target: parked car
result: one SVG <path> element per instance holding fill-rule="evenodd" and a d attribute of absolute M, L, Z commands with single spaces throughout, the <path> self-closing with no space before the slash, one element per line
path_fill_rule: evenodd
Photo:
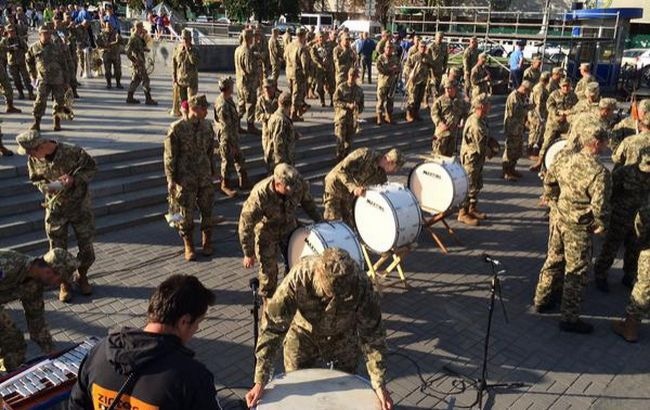
<path fill-rule="evenodd" d="M 295 35 L 297 30 L 302 26 L 298 23 L 278 23 L 273 27 L 277 28 L 280 34 L 284 34 L 288 31 L 291 35 Z"/>
<path fill-rule="evenodd" d="M 231 24 L 231 20 L 225 17 L 221 17 L 216 20 L 216 23 L 221 24 Z"/>
<path fill-rule="evenodd" d="M 635 66 L 637 70 L 639 70 L 646 66 L 650 65 L 650 48 L 637 48 L 633 49 L 624 50 L 621 65 L 630 65 Z"/>

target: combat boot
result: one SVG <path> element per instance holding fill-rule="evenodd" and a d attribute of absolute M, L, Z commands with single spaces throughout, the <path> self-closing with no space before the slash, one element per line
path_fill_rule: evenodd
<path fill-rule="evenodd" d="M 257 129 L 253 123 L 248 123 L 247 128 L 247 133 L 253 135 L 261 135 L 261 131 Z"/>
<path fill-rule="evenodd" d="M 78 278 L 74 281 L 79 287 L 81 294 L 86 296 L 91 295 L 93 290 L 92 286 L 89 282 L 87 276 L 88 268 L 78 268 Z"/>
<path fill-rule="evenodd" d="M 57 115 L 56 114 L 53 118 L 53 124 L 54 122 L 53 129 L 55 131 L 59 131 L 62 129 L 61 126 L 61 120 L 59 116 Z"/>
<path fill-rule="evenodd" d="M 239 188 L 243 190 L 248 189 L 249 185 L 249 181 L 248 178 L 247 173 L 245 170 L 241 170 L 240 174 L 239 175 Z"/>
<path fill-rule="evenodd" d="M 515 182 L 518 180 L 516 176 L 511 172 L 511 167 L 504 164 L 506 163 L 502 164 L 502 178 L 506 180 L 507 181 Z"/>
<path fill-rule="evenodd" d="M 202 250 L 201 252 L 203 256 L 210 256 L 213 254 L 212 239 L 212 235 L 211 230 L 203 230 L 202 233 Z"/>
<path fill-rule="evenodd" d="M 140 104 L 140 101 L 134 98 L 134 93 L 129 91 L 127 95 L 126 103 L 129 104 Z"/>
<path fill-rule="evenodd" d="M 388 124 L 393 125 L 395 124 L 392 113 L 386 113 L 384 117 L 384 121 Z"/>
<path fill-rule="evenodd" d="M 413 115 L 412 110 L 408 109 L 407 108 L 406 115 L 406 122 L 409 123 L 413 122 L 415 119 Z"/>
<path fill-rule="evenodd" d="M 522 178 L 523 176 L 522 174 L 517 171 L 516 170 L 515 165 L 514 165 L 510 167 L 510 173 L 517 178 Z"/>
<path fill-rule="evenodd" d="M 40 131 L 40 125 L 41 119 L 39 118 L 35 118 L 34 121 L 30 127 L 30 130 Z"/>
<path fill-rule="evenodd" d="M 36 97 L 32 89 L 29 89 L 28 92 L 28 96 L 29 100 L 35 100 L 36 98 Z"/>
<path fill-rule="evenodd" d="M 114 86 L 118 89 L 123 89 L 123 86 L 121 84 L 120 79 L 116 79 L 116 86 Z"/>
<path fill-rule="evenodd" d="M 60 286 L 59 297 L 59 301 L 66 303 L 70 302 L 72 299 L 72 291 L 70 283 L 66 281 L 63 281 Z"/>
<path fill-rule="evenodd" d="M 479 220 L 470 213 L 469 212 L 467 208 L 460 208 L 457 220 L 462 223 L 467 225 L 474 226 L 478 226 L 479 224 Z"/>
<path fill-rule="evenodd" d="M 150 92 L 145 92 L 145 98 L 146 96 L 145 105 L 155 106 L 159 105 L 158 104 L 156 100 L 152 99 Z"/>
<path fill-rule="evenodd" d="M 18 97 L 20 100 L 24 100 L 25 98 L 25 97 L 24 93 L 22 89 L 21 89 L 19 90 L 18 91 Z"/>
<path fill-rule="evenodd" d="M 220 189 L 226 196 L 230 198 L 234 198 L 237 194 L 236 190 L 230 188 L 229 185 L 228 181 L 224 178 L 221 183 Z"/>
<path fill-rule="evenodd" d="M 79 99 L 81 98 L 77 91 L 77 87 L 75 86 L 72 87 L 73 92 L 73 96 L 75 99 Z"/>
<path fill-rule="evenodd" d="M 6 157 L 12 156 L 14 155 L 12 151 L 8 149 L 3 145 L 0 142 L 0 156 L 8 156 Z"/>
<path fill-rule="evenodd" d="M 7 102 L 6 112 L 7 114 L 22 113 L 22 111 L 14 106 L 13 102 Z"/>
<path fill-rule="evenodd" d="M 487 214 L 480 211 L 478 209 L 476 204 L 470 204 L 469 207 L 468 212 L 475 218 L 479 220 L 483 220 L 487 219 Z"/>
<path fill-rule="evenodd" d="M 376 124 L 378 125 L 382 125 L 383 121 L 382 115 L 381 113 L 377 113 L 376 116 Z"/>
<path fill-rule="evenodd" d="M 639 320 L 628 314 L 624 320 L 615 321 L 612 325 L 613 331 L 620 336 L 625 340 L 630 343 L 635 343 L 638 341 L 639 337 L 638 333 L 639 329 Z"/>
<path fill-rule="evenodd" d="M 112 84 L 110 79 L 107 79 L 106 82 L 106 89 L 112 89 Z"/>
<path fill-rule="evenodd" d="M 182 236 L 182 237 L 184 244 L 184 259 L 187 261 L 192 261 L 196 260 L 196 254 L 194 248 L 192 237 L 191 233 L 189 236 Z"/>

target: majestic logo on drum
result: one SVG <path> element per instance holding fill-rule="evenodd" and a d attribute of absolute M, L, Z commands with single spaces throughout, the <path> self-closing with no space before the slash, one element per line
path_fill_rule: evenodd
<path fill-rule="evenodd" d="M 378 209 L 383 212 L 385 211 L 384 207 L 378 203 L 375 202 L 367 198 L 366 197 L 366 202 L 371 206 L 377 209 Z"/>
<path fill-rule="evenodd" d="M 313 253 L 317 255 L 320 254 L 317 250 L 316 248 L 307 237 L 305 240 L 306 245 L 310 248 L 310 249 Z"/>
<path fill-rule="evenodd" d="M 441 175 L 437 173 L 432 172 L 427 170 L 423 170 L 423 174 L 425 175 L 439 180 L 442 179 Z"/>

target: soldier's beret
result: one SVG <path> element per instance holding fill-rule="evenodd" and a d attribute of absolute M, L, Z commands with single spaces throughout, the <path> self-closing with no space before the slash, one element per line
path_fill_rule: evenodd
<path fill-rule="evenodd" d="M 640 151 L 640 160 L 638 166 L 639 170 L 645 173 L 650 173 L 650 148 L 645 148 Z"/>
<path fill-rule="evenodd" d="M 185 39 L 187 38 L 190 39 L 192 38 L 192 31 L 189 29 L 183 29 L 182 32 L 182 38 Z"/>
<path fill-rule="evenodd" d="M 20 134 L 16 137 L 16 141 L 18 145 L 17 153 L 21 155 L 27 155 L 28 152 L 36 148 L 43 143 L 47 141 L 47 139 L 42 138 L 39 131 L 34 130 L 30 130 Z"/>
<path fill-rule="evenodd" d="M 581 63 L 580 65 L 580 69 L 589 69 L 591 68 L 591 64 L 589 63 Z"/>
<path fill-rule="evenodd" d="M 443 87 L 446 88 L 453 88 L 457 86 L 457 81 L 449 78 L 446 78 L 444 82 L 443 83 Z"/>
<path fill-rule="evenodd" d="M 616 99 L 612 98 L 602 98 L 599 102 L 599 108 L 608 108 L 613 110 L 617 108 L 617 103 Z"/>
<path fill-rule="evenodd" d="M 209 105 L 206 96 L 203 94 L 196 94 L 198 95 L 194 95 L 189 98 L 188 103 L 189 107 L 200 107 L 207 108 Z"/>
<path fill-rule="evenodd" d="M 301 177 L 297 169 L 290 165 L 285 163 L 281 163 L 275 166 L 273 176 L 275 181 L 281 183 L 286 186 L 290 190 L 295 189 L 301 181 Z"/>
<path fill-rule="evenodd" d="M 561 74 L 563 73 L 563 69 L 560 67 L 553 67 L 552 70 L 552 74 Z"/>
<path fill-rule="evenodd" d="M 606 130 L 600 126 L 596 124 L 588 124 L 581 128 L 579 137 L 580 145 L 585 146 L 594 142 L 597 140 L 599 141 L 603 141 L 608 139 L 608 134 Z"/>
<path fill-rule="evenodd" d="M 400 168 L 402 167 L 405 161 L 405 160 L 401 151 L 395 148 L 393 148 L 386 152 L 385 155 L 386 159 L 391 162 L 395 164 Z"/>
<path fill-rule="evenodd" d="M 560 79 L 560 85 L 562 86 L 567 85 L 571 85 L 571 81 L 568 78 L 564 77 L 564 79 L 563 77 L 561 81 Z"/>
<path fill-rule="evenodd" d="M 595 95 L 599 94 L 599 84 L 596 82 L 589 82 L 586 87 L 586 91 L 585 91 L 587 95 Z"/>
<path fill-rule="evenodd" d="M 541 73 L 540 78 L 541 81 L 548 81 L 550 78 L 550 73 L 545 71 Z"/>
<path fill-rule="evenodd" d="M 54 248 L 49 251 L 43 256 L 43 260 L 58 274 L 66 281 L 70 279 L 75 270 L 77 270 L 79 266 L 78 260 L 72 255 L 64 249 L 60 248 Z"/>
<path fill-rule="evenodd" d="M 489 98 L 488 94 L 484 93 L 482 93 L 472 98 L 471 105 L 473 109 L 486 104 L 489 103 Z"/>
<path fill-rule="evenodd" d="M 533 85 L 529 80 L 524 80 L 523 82 L 522 80 L 521 87 L 523 87 L 525 89 L 530 91 L 532 89 Z"/>
<path fill-rule="evenodd" d="M 286 107 L 290 106 L 292 101 L 292 98 L 290 93 L 286 91 L 283 91 L 279 97 L 278 102 L 281 106 Z"/>
<path fill-rule="evenodd" d="M 234 85 L 234 82 L 231 77 L 226 77 L 219 81 L 219 82 L 218 86 L 220 90 L 224 90 Z"/>

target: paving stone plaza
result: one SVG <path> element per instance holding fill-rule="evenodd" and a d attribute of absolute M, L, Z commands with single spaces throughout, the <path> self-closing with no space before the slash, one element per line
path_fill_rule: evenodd
<path fill-rule="evenodd" d="M 501 275 L 503 299 L 508 322 L 498 302 L 495 308 L 488 369 L 489 382 L 523 382 L 525 387 L 493 390 L 486 398 L 488 409 L 647 409 L 650 405 L 650 330 L 645 323 L 639 344 L 628 344 L 611 332 L 610 321 L 622 315 L 630 292 L 620 284 L 620 260 L 612 270 L 612 291 L 606 295 L 596 291 L 592 282 L 587 286 L 583 314 L 597 329 L 589 336 L 560 333 L 557 314 L 537 315 L 530 308 L 537 276 L 545 256 L 548 231 L 544 210 L 537 206 L 542 184 L 537 176 L 528 172 L 518 183 L 506 183 L 500 176 L 500 157 L 488 162 L 480 205 L 491 216 L 482 226 L 471 228 L 448 219 L 458 241 L 451 240 L 441 228 L 434 229 L 449 246 L 449 254 L 443 254 L 425 230 L 404 263 L 409 289 L 391 277 L 384 282 L 381 302 L 390 352 L 388 356 L 389 389 L 398 409 L 432 409 L 461 408 L 474 402 L 474 387 L 457 383 L 446 367 L 479 378 L 488 307 L 491 271 L 482 254 L 487 253 L 500 260 L 506 272 Z M 190 346 L 213 373 L 225 407 L 238 409 L 236 400 L 252 384 L 253 338 L 249 280 L 257 271 L 243 268 L 236 223 L 245 194 L 231 201 L 218 194 L 214 210 L 227 218 L 214 232 L 215 255 L 190 263 L 183 261 L 181 239 L 163 220 L 165 183 L 162 174 L 162 140 L 170 122 L 171 76 L 161 60 L 152 78 L 153 97 L 161 104 L 157 107 L 125 105 L 126 91 L 104 89 L 103 79 L 82 80 L 81 99 L 75 103 L 76 119 L 63 123 L 63 132 L 53 133 L 47 115 L 42 125 L 45 136 L 84 146 L 100 163 L 93 196 L 98 208 L 97 260 L 88 274 L 96 289 L 91 297 L 76 296 L 72 304 L 60 304 L 54 291 L 46 293 L 46 316 L 58 348 L 64 348 L 91 335 L 102 336 L 113 326 L 143 327 L 148 299 L 154 288 L 172 273 L 194 274 L 216 293 L 216 302 Z M 46 250 L 38 197 L 34 189 L 25 187 L 25 157 L 0 158 L 0 221 L 0 246 L 21 249 L 37 256 Z M 298 126 L 305 137 L 305 146 L 298 140 L 298 168 L 309 166 L 313 195 L 320 200 L 322 193 L 322 176 L 335 152 L 331 109 L 315 107 Z M 394 181 L 405 182 L 408 174 L 430 147 L 431 124 L 428 113 L 421 124 L 378 127 L 367 122 L 357 144 L 383 148 L 398 144 L 408 152 L 408 163 Z M 15 150 L 14 136 L 30 125 L 31 101 L 16 101 L 23 114 L 3 117 L 2 128 L 8 148 Z M 201 73 L 200 92 L 215 100 L 217 73 Z M 494 135 L 501 139 L 503 96 L 495 98 L 491 124 Z M 260 137 L 244 136 L 243 145 L 249 147 L 251 168 L 262 169 L 253 147 Z M 367 117 L 374 113 L 375 87 L 364 84 Z M 26 329 L 22 308 L 16 303 L 6 306 L 19 326 Z M 38 355 L 36 346 L 29 342 L 29 356 Z M 21 206 L 31 207 L 23 213 L 14 209 Z M 130 72 L 123 60 L 124 74 Z"/>

